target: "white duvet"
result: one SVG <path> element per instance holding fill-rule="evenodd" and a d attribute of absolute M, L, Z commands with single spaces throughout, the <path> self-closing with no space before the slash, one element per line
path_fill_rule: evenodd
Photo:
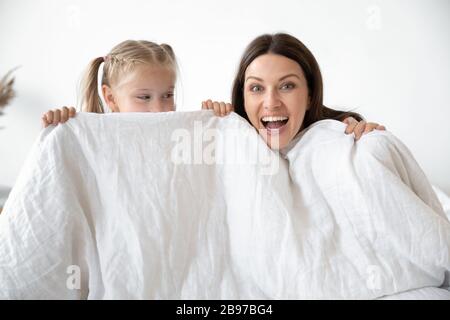
<path fill-rule="evenodd" d="M 0 217 L 0 298 L 15 299 L 369 299 L 430 288 L 444 295 L 449 292 L 438 288 L 444 284 L 445 273 L 450 270 L 450 224 L 430 184 L 406 147 L 389 132 L 373 131 L 356 143 L 351 135 L 344 134 L 345 124 L 330 120 L 320 121 L 304 131 L 294 143 L 280 155 L 270 150 L 249 124 L 235 114 L 220 119 L 207 111 L 149 114 L 80 114 L 65 124 L 43 130 L 28 159 Z"/>

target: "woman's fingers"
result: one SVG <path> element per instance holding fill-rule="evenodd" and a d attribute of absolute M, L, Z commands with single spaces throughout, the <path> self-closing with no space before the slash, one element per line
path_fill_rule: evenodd
<path fill-rule="evenodd" d="M 355 140 L 359 140 L 361 137 L 365 129 L 367 123 L 365 122 L 367 121 L 362 120 L 355 126 L 354 131 L 353 131 L 355 136 Z"/>
<path fill-rule="evenodd" d="M 358 124 L 358 121 L 352 117 L 345 118 L 343 122 L 347 124 L 347 126 L 345 130 L 345 133 L 348 134 L 353 133 L 355 128 Z"/>
<path fill-rule="evenodd" d="M 370 122 L 366 124 L 363 134 L 369 133 L 370 132 L 376 129 L 381 126 L 378 123 L 374 123 Z"/>
<path fill-rule="evenodd" d="M 214 101 L 213 103 L 213 107 L 215 115 L 217 116 L 221 116 L 221 107 L 219 102 Z"/>
<path fill-rule="evenodd" d="M 347 117 L 343 122 L 347 124 L 347 126 L 345 130 L 345 133 L 349 134 L 353 133 L 355 137 L 355 140 L 359 140 L 363 134 L 369 133 L 370 132 L 374 130 L 386 130 L 385 126 L 381 125 L 377 123 L 369 122 L 368 124 L 367 122 L 363 120 L 358 122 L 357 120 L 352 117 Z"/>
<path fill-rule="evenodd" d="M 221 116 L 222 117 L 227 115 L 231 112 L 234 111 L 234 107 L 229 103 L 213 101 L 209 99 L 205 101 L 202 101 L 202 110 L 213 110 L 215 115 L 217 116 Z"/>
<path fill-rule="evenodd" d="M 220 114 L 221 116 L 225 116 L 226 114 L 226 104 L 224 102 L 220 102 L 219 105 L 220 110 Z"/>
<path fill-rule="evenodd" d="M 228 114 L 232 112 L 233 110 L 234 112 L 234 110 L 233 106 L 229 103 L 226 103 L 226 114 Z"/>
<path fill-rule="evenodd" d="M 374 130 L 386 130 L 385 126 L 381 125 L 377 124 L 379 123 L 374 123 L 370 122 L 368 123 L 366 123 L 365 128 L 363 132 L 363 135 L 370 132 Z"/>

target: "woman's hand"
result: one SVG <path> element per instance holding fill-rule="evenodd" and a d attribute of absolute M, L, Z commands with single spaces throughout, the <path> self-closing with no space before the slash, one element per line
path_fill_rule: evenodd
<path fill-rule="evenodd" d="M 69 108 L 65 106 L 60 109 L 50 110 L 43 114 L 42 119 L 42 123 L 44 128 L 45 128 L 50 125 L 56 125 L 60 123 L 64 123 L 70 118 L 75 117 L 76 113 L 76 109 L 73 107 Z"/>
<path fill-rule="evenodd" d="M 377 130 L 386 130 L 385 126 L 377 124 L 378 123 L 367 122 L 363 120 L 358 122 L 357 120 L 352 117 L 347 118 L 342 121 L 347 124 L 346 128 L 345 133 L 348 134 L 354 133 L 355 137 L 355 140 L 359 140 L 362 135 L 372 131 L 376 129 Z"/>
<path fill-rule="evenodd" d="M 212 101 L 210 99 L 202 102 L 202 109 L 209 110 L 213 110 L 215 115 L 218 116 L 225 116 L 227 115 L 234 110 L 233 106 L 229 103 Z"/>

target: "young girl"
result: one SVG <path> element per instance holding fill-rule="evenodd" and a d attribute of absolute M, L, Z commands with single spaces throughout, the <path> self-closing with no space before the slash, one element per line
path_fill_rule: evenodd
<path fill-rule="evenodd" d="M 117 45 L 104 57 L 99 57 L 90 62 L 82 81 L 82 110 L 86 112 L 105 113 L 105 107 L 98 91 L 98 74 L 100 66 L 104 63 L 101 83 L 101 89 L 104 100 L 111 112 L 160 112 L 175 111 L 174 93 L 176 78 L 176 62 L 174 53 L 171 47 L 166 44 L 159 45 L 149 41 L 142 41 L 127 40 Z M 54 124 L 63 123 L 77 114 L 74 107 L 65 107 L 48 111 L 42 117 L 42 122 L 44 127 Z M 377 129 L 385 129 L 375 123 L 359 122 L 352 117 L 347 117 L 343 122 L 347 124 L 346 134 L 354 133 L 357 140 L 362 134 Z M 208 100 L 202 103 L 202 109 L 212 109 L 217 116 L 225 116 L 234 110 L 230 104 Z"/>
<path fill-rule="evenodd" d="M 172 48 L 166 44 L 159 45 L 148 41 L 141 41 L 127 40 L 114 47 L 107 56 L 97 58 L 91 61 L 85 73 L 81 84 L 82 104 L 82 110 L 86 112 L 105 113 L 105 108 L 98 92 L 98 74 L 100 66 L 104 63 L 101 84 L 102 95 L 107 106 L 112 112 L 166 112 L 175 110 L 174 94 L 176 78 L 176 62 Z M 45 113 L 42 118 L 44 127 L 53 124 L 63 123 L 70 117 L 75 116 L 76 110 L 72 108 L 63 107 L 62 109 Z"/>

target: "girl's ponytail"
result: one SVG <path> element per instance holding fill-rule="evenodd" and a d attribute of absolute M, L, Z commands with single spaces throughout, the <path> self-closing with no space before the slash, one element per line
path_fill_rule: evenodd
<path fill-rule="evenodd" d="M 104 109 L 100 95 L 98 91 L 98 73 L 100 65 L 105 61 L 104 57 L 98 57 L 90 62 L 84 74 L 81 84 L 82 107 L 82 111 L 88 112 L 99 113 L 104 113 Z"/>

